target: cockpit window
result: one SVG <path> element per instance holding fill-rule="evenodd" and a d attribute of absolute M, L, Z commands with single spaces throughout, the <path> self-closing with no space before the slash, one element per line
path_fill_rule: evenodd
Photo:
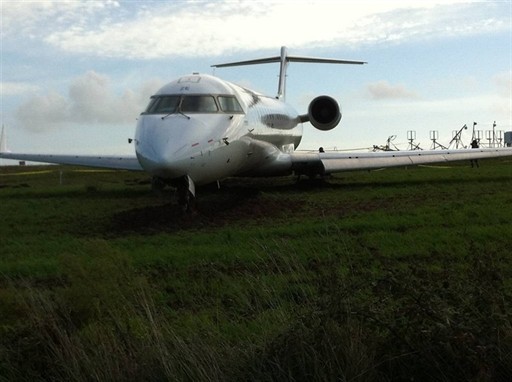
<path fill-rule="evenodd" d="M 182 103 L 181 101 L 180 111 L 185 113 L 189 112 L 208 113 L 217 113 L 218 109 L 217 105 L 213 96 L 208 96 L 198 95 L 192 96 L 183 96 Z"/>
<path fill-rule="evenodd" d="M 185 113 L 217 113 L 221 112 L 228 113 L 243 113 L 243 109 L 235 96 L 225 95 L 159 95 L 151 97 L 150 103 L 143 114 L 162 114 Z"/>
<path fill-rule="evenodd" d="M 150 114 L 167 114 L 176 112 L 180 100 L 180 96 L 175 95 L 173 96 L 164 96 L 152 97 L 151 101 L 146 109 L 145 113 Z"/>
<path fill-rule="evenodd" d="M 243 112 L 243 110 L 235 96 L 219 96 L 218 99 L 222 111 L 229 113 L 239 113 Z"/>

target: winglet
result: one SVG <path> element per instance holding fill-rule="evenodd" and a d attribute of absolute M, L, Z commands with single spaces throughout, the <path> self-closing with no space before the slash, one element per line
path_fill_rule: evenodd
<path fill-rule="evenodd" d="M 278 92 L 276 98 L 284 100 L 285 96 L 286 78 L 286 71 L 289 62 L 316 63 L 343 64 L 354 64 L 358 65 L 367 64 L 367 62 L 335 59 L 300 56 L 289 56 L 287 53 L 287 49 L 284 45 L 281 49 L 281 53 L 280 56 L 270 57 L 258 59 L 212 65 L 210 66 L 219 68 L 224 67 L 249 65 L 271 63 L 280 62 L 280 68 Z"/>

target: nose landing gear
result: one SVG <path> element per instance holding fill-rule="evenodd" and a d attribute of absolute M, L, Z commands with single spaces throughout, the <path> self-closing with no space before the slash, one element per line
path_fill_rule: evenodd
<path fill-rule="evenodd" d="M 173 181 L 172 185 L 176 187 L 177 191 L 178 205 L 180 206 L 182 213 L 191 213 L 195 211 L 196 205 L 195 190 L 195 186 L 193 180 L 187 175 Z"/>
<path fill-rule="evenodd" d="M 151 186 L 152 190 L 158 193 L 162 192 L 167 185 L 169 185 L 176 188 L 177 201 L 180 208 L 183 213 L 191 213 L 195 211 L 196 207 L 195 189 L 195 185 L 192 179 L 187 175 L 176 179 L 168 180 L 160 177 L 154 176 L 151 180 Z"/>

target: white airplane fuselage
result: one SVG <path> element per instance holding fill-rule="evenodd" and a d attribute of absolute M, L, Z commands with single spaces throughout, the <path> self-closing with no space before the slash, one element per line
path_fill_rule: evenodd
<path fill-rule="evenodd" d="M 294 150 L 300 142 L 302 135 L 302 125 L 300 116 L 291 106 L 275 98 L 271 98 L 209 75 L 194 74 L 179 78 L 163 87 L 153 96 L 147 109 L 139 116 L 134 143 L 137 157 L 142 167 L 153 176 L 170 180 L 188 176 L 196 184 L 207 184 L 227 177 L 244 174 L 269 176 L 289 173 L 291 166 L 290 160 L 286 153 Z"/>

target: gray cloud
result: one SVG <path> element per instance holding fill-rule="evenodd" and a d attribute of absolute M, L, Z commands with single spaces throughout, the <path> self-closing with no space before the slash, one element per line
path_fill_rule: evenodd
<path fill-rule="evenodd" d="M 62 96 L 54 91 L 48 94 L 41 96 L 35 96 L 20 106 L 16 113 L 16 118 L 20 121 L 23 126 L 35 131 L 42 131 L 47 129 L 51 126 L 55 127 L 60 125 L 66 121 L 68 113 L 68 101 Z"/>
<path fill-rule="evenodd" d="M 490 109 L 501 118 L 508 123 L 507 129 L 512 129 L 512 71 L 500 73 L 494 76 L 493 80 L 496 87 L 496 92 L 497 96 L 495 100 L 491 103 Z"/>
<path fill-rule="evenodd" d="M 507 71 L 509 72 L 498 73 L 500 74 L 495 75 L 493 79 L 499 94 L 503 97 L 508 98 L 512 100 L 512 71 Z"/>
<path fill-rule="evenodd" d="M 163 83 L 158 80 L 151 80 L 144 83 L 135 91 L 128 89 L 119 95 L 114 92 L 108 77 L 93 71 L 89 71 L 72 82 L 66 97 L 56 92 L 50 92 L 44 95 L 36 95 L 26 100 L 18 109 L 16 113 L 16 118 L 24 128 L 34 131 L 44 131 L 62 128 L 67 125 L 86 124 L 102 124 L 117 125 L 129 123 L 134 123 L 136 117 L 145 107 L 151 94 L 155 92 Z"/>
<path fill-rule="evenodd" d="M 375 83 L 370 84 L 366 86 L 367 93 L 371 99 L 377 100 L 390 99 L 417 99 L 419 98 L 418 94 L 412 91 L 407 89 L 404 85 L 400 84 L 393 85 L 383 80 Z"/>
<path fill-rule="evenodd" d="M 30 84 L 18 82 L 3 82 L 0 84 L 2 96 L 13 96 L 20 95 L 24 94 L 28 92 L 34 92 L 38 91 L 38 87 Z"/>

